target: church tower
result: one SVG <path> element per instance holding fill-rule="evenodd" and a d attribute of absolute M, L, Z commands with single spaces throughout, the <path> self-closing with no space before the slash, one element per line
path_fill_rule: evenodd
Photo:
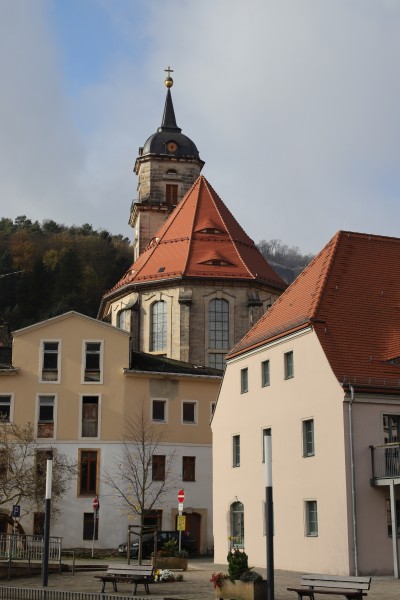
<path fill-rule="evenodd" d="M 155 233 L 194 183 L 199 176 L 204 163 L 200 158 L 197 148 L 193 141 L 182 133 L 181 129 L 177 126 L 171 92 L 173 81 L 171 74 L 172 70 L 168 67 L 165 82 L 167 92 L 163 116 L 161 125 L 156 132 L 147 139 L 143 147 L 139 147 L 139 153 L 134 166 L 134 171 L 138 178 L 138 199 L 132 203 L 129 223 L 134 230 L 134 257 L 135 261 L 153 238 Z"/>

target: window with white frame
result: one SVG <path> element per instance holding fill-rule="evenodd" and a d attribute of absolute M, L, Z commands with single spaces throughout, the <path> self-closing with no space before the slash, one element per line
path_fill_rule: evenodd
<path fill-rule="evenodd" d="M 286 380 L 294 377 L 294 366 L 293 355 L 293 351 L 291 351 L 284 354 L 284 375 Z"/>
<path fill-rule="evenodd" d="M 12 395 L 8 394 L 4 395 L 3 393 L 1 396 L 0 394 L 0 421 L 8 423 L 11 421 L 12 403 Z"/>
<path fill-rule="evenodd" d="M 38 438 L 54 438 L 54 424 L 55 402 L 55 395 L 39 395 L 38 400 L 38 412 L 37 435 Z"/>
<path fill-rule="evenodd" d="M 240 436 L 241 435 L 237 434 L 232 436 L 232 466 L 235 467 L 240 467 Z"/>
<path fill-rule="evenodd" d="M 99 396 L 83 395 L 81 404 L 82 408 L 81 436 L 95 438 L 99 435 L 98 431 L 99 419 Z"/>
<path fill-rule="evenodd" d="M 152 401 L 152 420 L 158 422 L 166 422 L 167 420 L 167 404 L 166 400 L 163 400 L 155 399 L 153 400 Z"/>
<path fill-rule="evenodd" d="M 42 352 L 41 363 L 41 380 L 44 382 L 59 382 L 60 368 L 60 341 L 43 341 L 41 345 Z"/>
<path fill-rule="evenodd" d="M 96 341 L 84 341 L 84 383 L 97 383 L 102 382 L 102 342 Z"/>
<path fill-rule="evenodd" d="M 313 537 L 318 536 L 318 521 L 317 504 L 317 500 L 306 500 L 305 503 L 305 508 L 306 530 L 306 536 Z"/>
<path fill-rule="evenodd" d="M 240 372 L 241 389 L 241 393 L 247 393 L 248 391 L 248 368 L 242 368 Z"/>
<path fill-rule="evenodd" d="M 266 360 L 261 363 L 261 366 L 262 387 L 265 387 L 270 385 L 270 360 Z"/>
<path fill-rule="evenodd" d="M 198 403 L 194 402 L 183 401 L 182 404 L 182 422 L 186 424 L 195 424 L 197 421 L 197 404 Z"/>
<path fill-rule="evenodd" d="M 302 421 L 303 439 L 303 456 L 306 457 L 314 456 L 315 452 L 314 439 L 314 419 L 307 419 Z"/>
<path fill-rule="evenodd" d="M 230 522 L 231 527 L 230 536 L 232 546 L 239 547 L 243 547 L 244 543 L 244 505 L 240 501 L 236 501 L 231 504 L 230 510 L 231 524 Z"/>
<path fill-rule="evenodd" d="M 155 352 L 160 351 L 158 352 L 166 351 L 167 347 L 167 303 L 161 300 L 153 303 L 151 307 L 151 324 L 150 347 L 151 351 Z"/>

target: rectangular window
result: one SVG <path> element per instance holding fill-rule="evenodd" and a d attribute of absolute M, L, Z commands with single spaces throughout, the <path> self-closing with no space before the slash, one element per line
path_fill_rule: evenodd
<path fill-rule="evenodd" d="M 84 375 L 84 382 L 101 382 L 101 342 L 85 342 Z"/>
<path fill-rule="evenodd" d="M 165 455 L 152 455 L 152 481 L 165 481 L 165 477 L 166 459 Z"/>
<path fill-rule="evenodd" d="M 84 513 L 83 518 L 83 540 L 93 540 L 93 532 L 95 528 L 95 534 L 94 539 L 98 541 L 98 536 L 99 520 L 98 511 L 95 512 Z"/>
<path fill-rule="evenodd" d="M 152 403 L 152 421 L 166 422 L 167 418 L 166 417 L 166 401 L 164 400 L 153 400 Z"/>
<path fill-rule="evenodd" d="M 241 393 L 247 393 L 248 391 L 248 368 L 243 368 L 245 369 L 241 369 L 240 373 L 241 377 Z"/>
<path fill-rule="evenodd" d="M 79 495 L 97 495 L 98 464 L 98 450 L 80 450 L 79 463 Z"/>
<path fill-rule="evenodd" d="M 284 354 L 284 363 L 285 379 L 289 379 L 294 377 L 294 368 L 293 357 L 293 353 L 292 351 Z"/>
<path fill-rule="evenodd" d="M 232 439 L 233 443 L 233 467 L 239 467 L 240 465 L 240 435 L 234 435 Z"/>
<path fill-rule="evenodd" d="M 318 536 L 318 527 L 317 504 L 317 500 L 310 500 L 305 502 L 306 522 L 306 536 L 314 537 Z"/>
<path fill-rule="evenodd" d="M 391 507 L 390 500 L 389 497 L 386 501 L 387 526 L 388 536 L 392 538 L 392 532 L 391 511 Z M 396 501 L 396 506 L 397 528 L 397 537 L 400 538 L 400 501 L 398 498 Z"/>
<path fill-rule="evenodd" d="M 305 457 L 314 456 L 315 452 L 314 443 L 314 419 L 308 419 L 303 421 L 302 425 L 303 431 L 303 456 Z"/>
<path fill-rule="evenodd" d="M 225 360 L 225 356 L 227 355 L 223 353 L 209 352 L 208 354 L 208 358 L 209 366 L 212 368 L 221 369 L 219 370 L 224 370 L 226 365 Z"/>
<path fill-rule="evenodd" d="M 192 456 L 183 456 L 182 459 L 182 480 L 185 481 L 195 481 L 195 467 L 196 457 Z"/>
<path fill-rule="evenodd" d="M 196 423 L 196 402 L 183 402 L 182 405 L 182 419 L 183 423 L 189 423 L 191 424 Z"/>
<path fill-rule="evenodd" d="M 54 421 L 55 399 L 55 395 L 40 395 L 38 399 L 39 404 L 38 409 L 38 415 L 37 434 L 38 438 L 54 438 Z"/>
<path fill-rule="evenodd" d="M 166 203 L 168 206 L 175 205 L 178 203 L 178 185 L 174 184 L 166 184 Z"/>
<path fill-rule="evenodd" d="M 82 396 L 82 437 L 98 437 L 98 427 L 99 405 L 99 396 Z"/>
<path fill-rule="evenodd" d="M 270 385 L 270 360 L 266 360 L 261 363 L 262 375 L 262 387 L 265 387 Z"/>
<path fill-rule="evenodd" d="M 42 370 L 41 377 L 42 381 L 50 381 L 55 382 L 59 381 L 59 341 L 46 341 L 42 343 Z"/>
<path fill-rule="evenodd" d="M 11 395 L 0 395 L 0 421 L 6 422 L 9 423 L 11 419 Z"/>
<path fill-rule="evenodd" d="M 215 412 L 216 406 L 216 402 L 211 402 L 210 409 L 210 418 L 212 418 Z"/>

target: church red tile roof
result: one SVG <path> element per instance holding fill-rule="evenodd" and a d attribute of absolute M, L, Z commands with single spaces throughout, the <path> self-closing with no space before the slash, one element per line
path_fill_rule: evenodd
<path fill-rule="evenodd" d="M 120 281 L 108 292 L 107 296 L 128 285 L 150 282 L 159 282 L 170 279 L 187 278 L 252 280 L 268 284 L 280 291 L 286 288 L 286 284 L 267 262 L 206 179 L 201 175 L 156 234 L 150 243 Z"/>
<path fill-rule="evenodd" d="M 308 326 L 313 327 L 336 377 L 343 383 L 381 387 L 400 388 L 400 239 L 380 236 L 339 231 L 265 314 L 231 351 L 229 359 Z"/>

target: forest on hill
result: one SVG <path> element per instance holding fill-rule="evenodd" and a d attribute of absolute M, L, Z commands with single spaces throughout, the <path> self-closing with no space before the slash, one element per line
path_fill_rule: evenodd
<path fill-rule="evenodd" d="M 10 343 L 10 332 L 71 310 L 95 317 L 103 294 L 118 281 L 131 265 L 133 258 L 133 250 L 129 239 L 120 235 L 112 235 L 106 230 L 94 230 L 90 224 L 79 226 L 66 226 L 51 220 L 33 222 L 25 216 L 20 216 L 13 220 L 4 217 L 0 219 L 0 345 Z M 311 260 L 311 255 L 302 255 L 297 247 L 289 247 L 278 240 L 262 241 L 257 245 L 261 252 L 284 280 L 290 284 Z"/>
<path fill-rule="evenodd" d="M 90 224 L 68 227 L 47 219 L 41 223 L 20 216 L 13 220 L 6 218 L 0 218 L 0 343 L 4 344 L 10 342 L 10 332 L 67 311 L 74 310 L 95 318 L 103 294 L 114 285 L 131 265 L 133 258 L 133 251 L 129 239 L 120 235 L 112 235 L 106 230 L 95 231 Z"/>

